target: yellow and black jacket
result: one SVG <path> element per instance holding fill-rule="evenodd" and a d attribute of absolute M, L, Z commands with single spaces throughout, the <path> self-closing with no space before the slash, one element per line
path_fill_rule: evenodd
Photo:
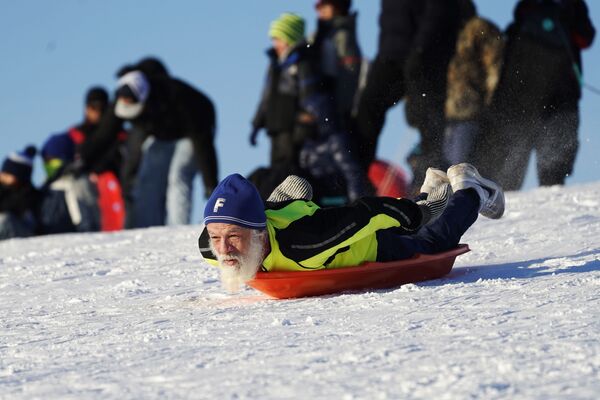
<path fill-rule="evenodd" d="M 400 233 L 409 234 L 420 228 L 423 216 L 419 206 L 410 200 L 385 197 L 365 197 L 348 206 L 341 207 L 323 208 L 311 201 L 297 200 L 266 204 L 267 227 L 271 250 L 263 262 L 262 271 L 302 271 L 339 268 L 358 265 L 364 262 L 376 261 L 378 248 L 377 231 L 394 227 Z M 214 265 L 216 261 L 209 247 L 209 237 L 205 228 L 199 238 L 199 247 L 202 255 L 206 261 Z"/>

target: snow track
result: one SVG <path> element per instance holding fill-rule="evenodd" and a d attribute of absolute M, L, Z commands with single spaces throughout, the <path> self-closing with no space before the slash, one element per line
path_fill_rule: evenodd
<path fill-rule="evenodd" d="M 600 183 L 562 188 L 547 188 L 507 195 L 507 215 L 497 222 L 480 218 L 463 239 L 473 251 L 459 257 L 452 273 L 444 279 L 382 291 L 282 301 L 269 300 L 250 288 L 235 296 L 226 295 L 219 286 L 217 271 L 201 262 L 195 242 L 201 227 L 157 228 L 106 234 L 61 235 L 0 242 L 0 399 L 57 398 L 142 398 L 255 399 L 280 398 L 393 399 L 399 398 L 474 399 L 595 399 L 600 391 Z"/>

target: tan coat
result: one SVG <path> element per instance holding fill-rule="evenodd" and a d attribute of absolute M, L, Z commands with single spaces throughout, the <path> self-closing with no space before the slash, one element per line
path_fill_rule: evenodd
<path fill-rule="evenodd" d="M 465 24 L 458 37 L 456 52 L 449 65 L 448 72 L 447 98 L 445 105 L 445 112 L 447 120 L 460 121 L 477 119 L 489 104 L 498 83 L 501 68 L 504 45 L 504 39 L 500 30 L 491 22 L 479 17 L 474 17 Z"/>

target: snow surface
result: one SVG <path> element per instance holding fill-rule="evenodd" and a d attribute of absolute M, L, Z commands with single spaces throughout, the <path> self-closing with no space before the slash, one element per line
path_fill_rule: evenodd
<path fill-rule="evenodd" d="M 480 218 L 464 238 L 473 251 L 458 258 L 453 272 L 443 279 L 388 290 L 291 300 L 270 300 L 250 288 L 233 297 L 221 291 L 217 270 L 201 262 L 196 243 L 201 227 L 157 228 L 106 234 L 70 234 L 0 242 L 0 399 L 94 398 L 294 399 L 299 398 L 365 399 L 425 398 L 430 399 L 599 399 L 600 386 L 600 182 L 581 186 L 545 188 L 507 195 L 507 213 L 499 222 Z"/>

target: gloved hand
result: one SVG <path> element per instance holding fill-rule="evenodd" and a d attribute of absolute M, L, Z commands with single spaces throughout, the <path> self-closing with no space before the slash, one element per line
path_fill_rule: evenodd
<path fill-rule="evenodd" d="M 305 179 L 295 175 L 289 175 L 281 184 L 276 187 L 267 200 L 267 202 L 272 202 L 277 203 L 292 200 L 301 200 L 308 201 L 312 200 L 313 194 L 312 185 Z"/>
<path fill-rule="evenodd" d="M 252 147 L 257 145 L 257 137 L 260 130 L 260 128 L 254 126 L 249 137 L 249 141 Z"/>

